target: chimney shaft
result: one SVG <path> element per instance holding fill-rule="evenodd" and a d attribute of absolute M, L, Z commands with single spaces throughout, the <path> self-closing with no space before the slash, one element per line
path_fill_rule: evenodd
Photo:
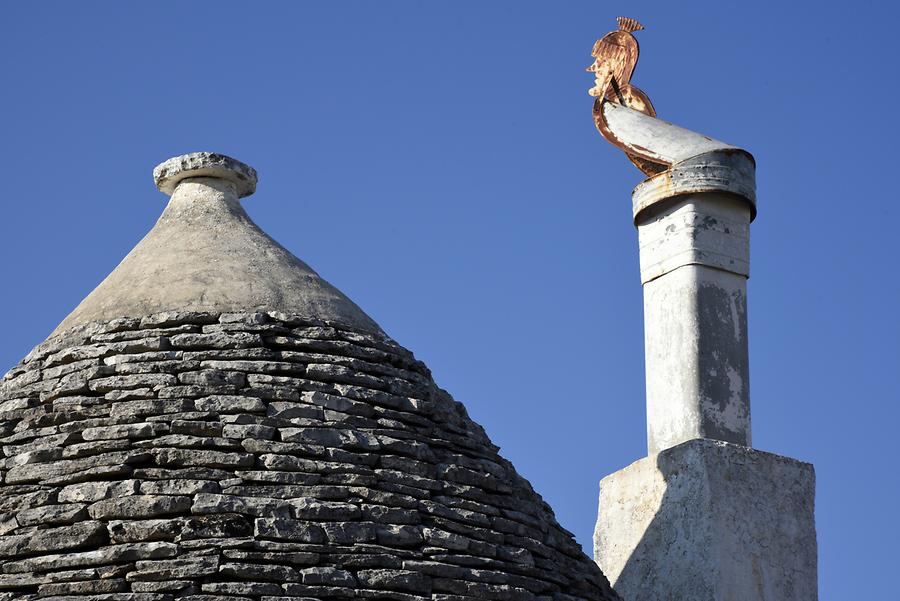
<path fill-rule="evenodd" d="M 754 158 L 746 151 L 608 102 L 604 104 L 604 116 L 622 144 L 649 152 L 666 168 L 640 183 L 632 193 L 633 214 L 639 235 L 641 281 L 644 293 L 645 349 L 648 449 L 650 455 L 693 439 L 704 438 L 751 446 L 746 282 L 749 275 L 749 226 L 756 213 Z"/>
<path fill-rule="evenodd" d="M 746 284 L 749 273 L 749 226 L 752 214 L 751 206 L 745 199 L 715 191 L 709 191 L 664 199 L 640 211 L 635 219 L 639 235 L 641 276 L 644 299 L 646 387 L 648 452 L 653 454 L 688 440 L 703 438 L 719 440 L 747 446 L 751 446 L 747 328 L 747 301 Z"/>

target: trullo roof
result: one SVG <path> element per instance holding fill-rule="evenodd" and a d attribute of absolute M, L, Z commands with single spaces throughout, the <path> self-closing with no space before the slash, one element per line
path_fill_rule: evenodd
<path fill-rule="evenodd" d="M 556 601 L 617 599 L 598 568 L 556 521 L 552 512 L 454 399 L 435 385 L 426 366 L 389 338 L 355 304 L 254 226 L 237 199 L 253 191 L 256 175 L 250 168 L 224 156 L 199 153 L 167 161 L 155 171 L 159 188 L 173 195 L 160 221 L 105 281 L 40 345 L 6 375 L 0 389 L 0 600 L 187 601 L 285 601 L 289 599 L 338 599 Z"/>

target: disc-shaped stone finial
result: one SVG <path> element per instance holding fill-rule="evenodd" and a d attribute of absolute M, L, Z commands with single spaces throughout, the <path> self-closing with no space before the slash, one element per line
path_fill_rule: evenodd
<path fill-rule="evenodd" d="M 160 164 L 153 171 L 153 175 L 156 186 L 162 192 L 168 195 L 173 193 L 179 182 L 187 178 L 198 177 L 208 177 L 224 179 L 233 182 L 236 187 L 238 197 L 247 197 L 255 192 L 257 181 L 257 173 L 253 168 L 237 160 L 222 154 L 207 152 L 194 152 L 171 158 Z"/>

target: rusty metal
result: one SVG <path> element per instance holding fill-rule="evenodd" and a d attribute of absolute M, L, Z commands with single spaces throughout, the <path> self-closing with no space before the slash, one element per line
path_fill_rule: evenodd
<path fill-rule="evenodd" d="M 592 52 L 594 63 L 585 70 L 595 74 L 595 83 L 588 93 L 596 98 L 593 109 L 594 122 L 598 130 L 606 140 L 623 150 L 631 162 L 647 175 L 653 175 L 666 170 L 669 166 L 623 143 L 610 128 L 607 122 L 604 109 L 605 103 L 615 103 L 632 109 L 652 117 L 656 117 L 656 112 L 648 96 L 641 90 L 630 83 L 639 55 L 639 45 L 632 32 L 645 29 L 638 21 L 625 17 L 617 17 L 619 29 L 609 33 L 595 42 Z"/>

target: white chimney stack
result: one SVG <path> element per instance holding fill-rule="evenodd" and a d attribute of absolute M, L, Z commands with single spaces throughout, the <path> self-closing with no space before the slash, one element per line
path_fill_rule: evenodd
<path fill-rule="evenodd" d="M 740 151 L 717 150 L 703 155 L 674 172 L 664 172 L 639 185 L 633 194 L 634 216 L 639 236 L 641 278 L 644 294 L 645 349 L 648 452 L 652 454 L 694 438 L 714 439 L 747 446 L 751 445 L 747 327 L 747 279 L 749 275 L 749 225 L 755 213 L 753 158 Z M 692 191 L 682 193 L 679 186 Z"/>
<path fill-rule="evenodd" d="M 629 83 L 637 58 L 637 45 L 632 33 L 642 28 L 636 21 L 620 18 L 620 28 L 594 44 L 595 63 L 589 69 L 596 74 L 594 118 L 599 131 L 649 177 L 635 188 L 632 196 L 634 222 L 638 229 L 644 304 L 648 456 L 601 480 L 594 557 L 624 601 L 817 601 L 817 551 L 814 518 L 815 476 L 811 464 L 751 449 L 747 323 L 747 279 L 749 275 L 749 227 L 756 214 L 755 163 L 749 152 L 657 119 L 648 97 Z"/>

